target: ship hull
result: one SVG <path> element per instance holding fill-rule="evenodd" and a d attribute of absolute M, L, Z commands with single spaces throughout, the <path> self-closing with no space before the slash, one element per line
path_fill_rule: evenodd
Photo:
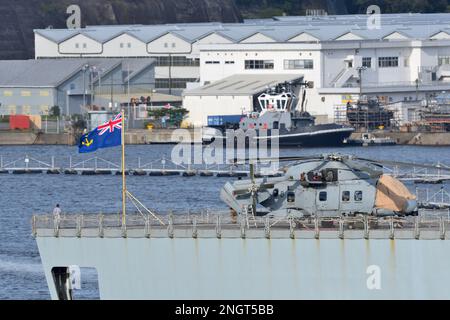
<path fill-rule="evenodd" d="M 286 130 L 281 130 L 276 135 L 272 134 L 271 130 L 267 131 L 264 135 L 260 136 L 256 130 L 257 136 L 257 140 L 261 141 L 265 140 L 269 146 L 274 140 L 278 140 L 278 145 L 282 147 L 325 147 L 340 146 L 344 145 L 344 141 L 349 138 L 354 129 L 352 128 L 335 125 L 326 125 L 322 126 L 312 126 L 306 129 L 294 130 L 290 131 Z M 203 140 L 204 144 L 210 144 L 216 139 L 222 139 L 225 146 L 227 139 L 225 133 L 223 135 Z M 247 148 L 249 145 L 249 137 L 244 141 Z M 237 139 L 235 139 L 235 147 L 239 147 L 237 145 Z"/>
<path fill-rule="evenodd" d="M 51 271 L 54 266 L 77 265 L 81 267 L 95 267 L 98 274 L 100 299 L 220 299 L 224 300 L 255 299 L 449 299 L 450 271 L 450 240 L 384 239 L 309 239 L 221 238 L 155 238 L 41 237 L 37 236 L 37 242 L 52 299 L 58 298 Z"/>
<path fill-rule="evenodd" d="M 279 136 L 279 145 L 282 146 L 316 147 L 337 146 L 342 146 L 344 142 L 351 134 L 353 130 L 325 130 L 308 133 L 298 133 L 300 134 L 292 133 L 285 134 Z"/>

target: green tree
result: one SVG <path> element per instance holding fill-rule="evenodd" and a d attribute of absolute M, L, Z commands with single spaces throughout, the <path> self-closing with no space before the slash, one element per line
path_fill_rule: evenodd
<path fill-rule="evenodd" d="M 60 107 L 58 106 L 52 106 L 50 109 L 49 115 L 52 117 L 59 117 L 60 115 Z"/>

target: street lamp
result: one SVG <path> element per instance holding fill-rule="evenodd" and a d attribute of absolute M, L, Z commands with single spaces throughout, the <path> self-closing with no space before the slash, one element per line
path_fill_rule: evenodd
<path fill-rule="evenodd" d="M 91 103 L 92 105 L 95 100 L 94 89 L 94 79 L 96 68 L 97 70 L 96 66 L 91 66 L 89 70 L 90 72 L 90 83 L 91 99 Z"/>
<path fill-rule="evenodd" d="M 358 72 L 359 80 L 359 100 L 361 100 L 362 92 L 362 71 L 367 69 L 367 66 L 361 66 L 356 68 Z"/>
<path fill-rule="evenodd" d="M 362 101 L 362 71 L 367 69 L 367 66 L 360 66 L 356 68 L 358 72 L 359 80 L 359 100 L 358 98 L 359 103 L 357 104 L 361 105 Z M 366 113 L 365 125 L 366 127 L 366 132 L 368 132 L 368 128 L 369 106 L 367 106 Z"/>
<path fill-rule="evenodd" d="M 83 108 L 87 107 L 86 106 L 86 81 L 85 77 L 86 71 L 89 67 L 89 64 L 85 64 L 82 68 L 83 74 Z"/>

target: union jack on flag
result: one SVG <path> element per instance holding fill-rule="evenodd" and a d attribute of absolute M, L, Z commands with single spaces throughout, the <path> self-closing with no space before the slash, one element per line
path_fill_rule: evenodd
<path fill-rule="evenodd" d="M 79 152 L 82 153 L 92 152 L 100 148 L 112 147 L 121 145 L 122 125 L 122 114 L 118 114 L 112 119 L 97 127 L 88 133 L 84 134 L 80 139 L 79 144 Z"/>
<path fill-rule="evenodd" d="M 103 135 L 105 132 L 109 131 L 109 133 L 113 133 L 115 128 L 121 130 L 122 128 L 121 121 L 122 123 L 122 114 L 120 113 L 112 119 L 97 127 L 98 133 L 99 135 Z"/>

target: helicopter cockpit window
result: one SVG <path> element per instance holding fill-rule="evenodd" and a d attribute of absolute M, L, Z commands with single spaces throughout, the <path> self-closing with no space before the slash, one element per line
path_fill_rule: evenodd
<path fill-rule="evenodd" d="M 355 201 L 362 201 L 363 196 L 363 192 L 361 191 L 355 191 L 354 198 Z"/>
<path fill-rule="evenodd" d="M 327 192 L 323 191 L 322 190 L 319 194 L 319 201 L 327 201 Z"/>
<path fill-rule="evenodd" d="M 347 202 L 350 201 L 350 191 L 343 191 L 342 194 L 342 200 L 343 202 Z"/>
<path fill-rule="evenodd" d="M 295 192 L 293 191 L 289 191 L 287 194 L 287 202 L 295 202 Z"/>

